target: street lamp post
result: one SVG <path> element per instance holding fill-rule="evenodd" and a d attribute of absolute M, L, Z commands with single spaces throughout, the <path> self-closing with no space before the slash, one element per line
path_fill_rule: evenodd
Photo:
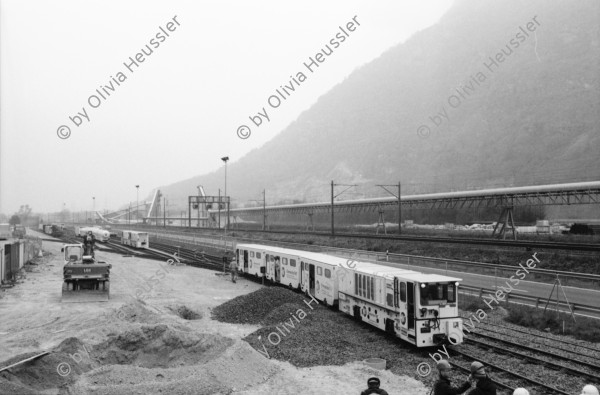
<path fill-rule="evenodd" d="M 230 157 L 226 156 L 221 158 L 221 159 L 225 164 L 225 182 L 224 193 L 224 197 L 227 198 L 227 163 Z M 229 226 L 229 208 L 230 204 L 228 200 L 227 205 L 227 220 L 225 226 L 226 231 L 228 230 Z"/>
<path fill-rule="evenodd" d="M 93 197 L 93 205 L 92 220 L 93 225 L 95 222 L 95 197 Z"/>
<path fill-rule="evenodd" d="M 135 185 L 136 189 L 136 226 L 139 224 L 139 219 L 138 221 L 139 215 L 139 185 Z"/>

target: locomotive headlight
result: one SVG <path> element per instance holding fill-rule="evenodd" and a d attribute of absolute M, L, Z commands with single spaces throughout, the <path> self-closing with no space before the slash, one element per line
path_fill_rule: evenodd
<path fill-rule="evenodd" d="M 459 286 L 459 282 L 455 282 L 455 285 L 458 286 Z"/>
<path fill-rule="evenodd" d="M 421 283 L 421 288 L 425 288 L 426 286 L 426 284 L 425 283 Z"/>

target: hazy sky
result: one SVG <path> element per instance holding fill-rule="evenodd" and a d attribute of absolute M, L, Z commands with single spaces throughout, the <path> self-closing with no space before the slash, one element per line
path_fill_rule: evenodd
<path fill-rule="evenodd" d="M 451 5 L 451 0 L 377 1 L 201 1 L 55 1 L 0 0 L 0 212 L 11 214 L 22 204 L 28 204 L 37 212 L 60 211 L 65 203 L 69 210 L 91 210 L 94 195 L 97 209 L 112 209 L 136 198 L 136 184 L 140 184 L 140 199 L 157 187 L 212 171 L 222 166 L 221 156 L 230 156 L 232 163 L 275 136 L 332 87 L 345 79 L 351 72 L 417 32 L 434 24 Z M 303 66 L 354 18 L 360 24 L 311 74 Z M 270 108 L 266 100 L 285 84 L 296 87 L 277 109 Z M 257 127 L 249 120 L 266 106 L 269 119 Z M 251 136 L 243 140 L 236 135 L 239 125 L 251 126 Z M 306 81 L 289 84 L 299 71 L 305 71 Z M 147 54 L 136 65 L 131 62 L 143 48 Z M 70 137 L 61 140 L 57 134 L 67 135 L 62 125 L 70 127 Z"/>

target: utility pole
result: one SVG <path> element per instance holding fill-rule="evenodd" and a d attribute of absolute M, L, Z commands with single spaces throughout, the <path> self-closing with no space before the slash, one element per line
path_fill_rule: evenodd
<path fill-rule="evenodd" d="M 335 236 L 334 225 L 334 182 L 332 179 L 331 184 L 331 235 L 334 236 Z"/>
<path fill-rule="evenodd" d="M 401 184 L 399 181 L 397 185 L 398 191 L 396 195 L 395 193 L 386 188 L 389 187 L 395 187 L 396 185 L 377 185 L 393 196 L 397 198 L 398 204 L 398 233 L 401 234 Z"/>
<path fill-rule="evenodd" d="M 198 214 L 198 227 L 201 227 L 200 222 L 200 205 L 201 187 L 203 186 L 199 185 L 197 186 L 198 192 L 198 198 L 197 202 Z"/>
<path fill-rule="evenodd" d="M 221 158 L 225 165 L 225 177 L 224 194 L 225 199 L 227 196 L 227 163 L 229 159 L 230 158 L 226 156 Z M 229 210 L 230 202 L 228 199 L 226 203 L 227 205 L 227 220 L 225 226 L 225 231 L 227 231 L 229 227 Z M 220 207 L 219 205 L 219 209 L 220 211 Z"/>
<path fill-rule="evenodd" d="M 135 185 L 136 189 L 136 227 L 139 223 L 139 185 Z"/>
<path fill-rule="evenodd" d="M 266 191 L 264 188 L 263 193 L 263 231 L 266 230 Z"/>
<path fill-rule="evenodd" d="M 167 228 L 166 227 L 166 196 L 163 200 L 163 227 Z"/>
<path fill-rule="evenodd" d="M 331 184 L 331 236 L 335 236 L 334 223 L 334 199 L 342 194 L 351 188 L 357 186 L 356 184 L 349 185 L 341 184 L 334 184 L 334 182 L 332 179 Z M 348 187 L 341 192 L 336 195 L 334 195 L 334 187 L 337 186 L 344 186 Z"/>
<path fill-rule="evenodd" d="M 220 226 L 221 210 L 221 192 L 219 188 L 218 191 L 218 227 L 220 230 Z"/>

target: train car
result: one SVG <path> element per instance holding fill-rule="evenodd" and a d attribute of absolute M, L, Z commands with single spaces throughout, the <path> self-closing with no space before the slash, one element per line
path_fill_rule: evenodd
<path fill-rule="evenodd" d="M 447 341 L 453 344 L 463 343 L 463 332 L 462 319 L 459 315 L 457 299 L 458 285 L 462 279 L 434 274 L 427 274 L 365 262 L 355 262 L 352 266 L 344 268 L 346 274 L 339 277 L 339 309 L 343 312 L 374 326 L 418 347 L 429 347 Z"/>
<path fill-rule="evenodd" d="M 137 248 L 149 249 L 149 235 L 147 232 L 129 231 L 123 230 L 121 236 L 121 243 L 124 245 L 131 246 Z"/>
<path fill-rule="evenodd" d="M 264 250 L 266 246 L 251 244 L 238 244 L 236 247 L 236 260 L 239 272 L 258 277 L 264 277 L 266 270 L 265 254 Z"/>
<path fill-rule="evenodd" d="M 95 228 L 91 227 L 75 227 L 75 231 L 76 235 L 80 237 L 84 237 L 88 232 L 93 230 Z"/>
<path fill-rule="evenodd" d="M 81 237 L 83 237 L 91 231 L 97 241 L 103 242 L 107 242 L 110 238 L 110 232 L 106 230 L 96 227 L 79 227 L 75 229 L 77 235 Z"/>
<path fill-rule="evenodd" d="M 236 254 L 239 270 L 257 277 L 263 277 L 268 281 L 284 285 L 292 289 L 296 289 L 311 295 L 316 299 L 329 306 L 338 306 L 337 272 L 348 259 L 325 254 L 285 248 L 262 245 L 252 245 L 238 244 Z"/>
<path fill-rule="evenodd" d="M 284 285 L 294 289 L 300 289 L 301 279 L 300 261 L 298 255 L 301 251 L 283 248 L 263 246 L 264 256 L 266 269 L 265 272 L 265 278 L 270 281 Z"/>
<path fill-rule="evenodd" d="M 95 237 L 97 241 L 103 242 L 107 242 L 110 238 L 110 232 L 106 230 L 99 228 L 92 228 L 92 233 Z"/>

